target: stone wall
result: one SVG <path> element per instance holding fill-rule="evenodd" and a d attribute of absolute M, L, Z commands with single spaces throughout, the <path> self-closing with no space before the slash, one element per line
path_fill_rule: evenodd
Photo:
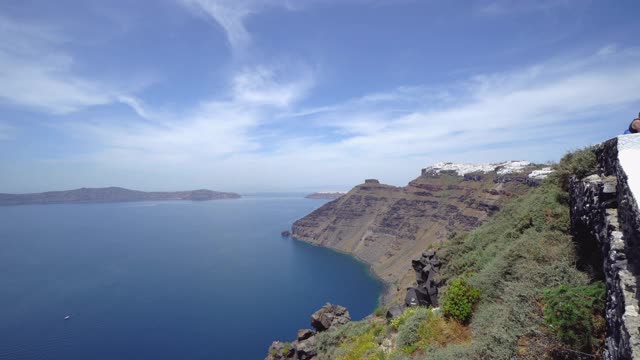
<path fill-rule="evenodd" d="M 607 285 L 607 304 L 606 309 L 607 333 L 605 359 L 640 359 L 640 318 L 638 288 L 638 281 L 640 277 L 640 213 L 636 196 L 640 195 L 640 135 L 624 135 L 610 140 L 598 146 L 596 152 L 598 157 L 599 169 L 598 174 L 582 179 L 573 179 L 571 185 L 571 214 L 572 228 L 581 257 L 586 263 L 602 264 L 602 273 Z"/>

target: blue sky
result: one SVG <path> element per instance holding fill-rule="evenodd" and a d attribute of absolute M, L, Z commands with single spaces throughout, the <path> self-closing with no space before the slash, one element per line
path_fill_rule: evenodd
<path fill-rule="evenodd" d="M 1 1 L 0 6 L 0 192 L 26 192 L 83 187 L 120 186 L 145 190 L 174 190 L 204 188 L 244 192 L 267 191 L 346 190 L 372 176 L 393 185 L 403 185 L 420 174 L 420 169 L 439 161 L 486 162 L 519 159 L 541 162 L 558 159 L 564 152 L 618 135 L 640 110 L 640 1 L 542 0 L 431 1 L 385 0 L 253 0 L 43 1 Z"/>

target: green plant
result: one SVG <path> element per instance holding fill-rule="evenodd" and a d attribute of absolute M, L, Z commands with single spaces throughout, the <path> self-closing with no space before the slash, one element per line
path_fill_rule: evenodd
<path fill-rule="evenodd" d="M 398 330 L 401 325 L 411 316 L 417 311 L 417 308 L 411 307 L 406 309 L 405 309 L 403 313 L 395 319 L 391 320 L 390 324 L 393 329 Z"/>
<path fill-rule="evenodd" d="M 471 329 L 456 321 L 447 319 L 437 312 L 430 311 L 418 330 L 419 342 L 416 344 L 418 349 L 425 349 L 429 347 L 446 347 L 452 344 L 468 343 L 471 339 Z"/>
<path fill-rule="evenodd" d="M 462 323 L 468 322 L 471 318 L 475 304 L 480 300 L 480 291 L 469 284 L 469 282 L 464 278 L 459 278 L 452 282 L 449 286 L 445 294 L 443 302 L 443 309 L 446 316 Z"/>
<path fill-rule="evenodd" d="M 603 330 L 603 323 L 601 315 L 604 309 L 606 289 L 602 282 L 597 282 L 591 285 L 582 286 L 562 285 L 556 288 L 544 291 L 544 302 L 545 306 L 544 317 L 546 323 L 561 341 L 578 349 L 589 349 L 598 345 L 598 340 Z"/>
<path fill-rule="evenodd" d="M 555 172 L 550 178 L 550 180 L 555 181 L 564 191 L 568 191 L 571 177 L 574 176 L 579 179 L 581 179 L 596 172 L 598 163 L 594 147 L 588 147 L 583 149 L 568 153 L 567 153 L 555 167 Z"/>
<path fill-rule="evenodd" d="M 378 340 L 386 329 L 379 319 L 372 321 L 367 320 L 350 322 L 337 328 L 318 333 L 316 337 L 316 348 L 318 352 L 318 360 L 333 360 L 361 351 L 374 349 L 373 345 L 376 344 L 377 349 Z"/>
<path fill-rule="evenodd" d="M 367 329 L 367 331 L 358 336 L 349 339 L 341 344 L 338 353 L 337 360 L 377 360 L 381 358 L 384 359 L 384 353 L 379 349 L 378 337 L 384 330 L 384 326 L 380 324 L 375 323 Z"/>
<path fill-rule="evenodd" d="M 288 354 L 291 349 L 291 343 L 287 342 L 283 344 L 282 353 L 283 354 L 285 355 Z"/>
<path fill-rule="evenodd" d="M 417 343 L 420 339 L 418 332 L 422 324 L 427 318 L 431 310 L 423 307 L 419 307 L 417 308 L 410 308 L 412 310 L 405 320 L 398 328 L 398 335 L 397 342 L 398 346 L 402 348 L 411 346 Z M 412 352 L 410 349 L 408 352 Z M 406 313 L 410 311 L 405 311 Z"/>

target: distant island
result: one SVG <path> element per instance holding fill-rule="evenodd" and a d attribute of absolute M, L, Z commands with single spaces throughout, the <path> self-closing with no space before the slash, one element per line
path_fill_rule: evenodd
<path fill-rule="evenodd" d="M 305 198 L 312 199 L 327 199 L 331 200 L 336 199 L 346 194 L 346 192 L 316 192 L 305 196 Z"/>
<path fill-rule="evenodd" d="M 235 193 L 213 191 L 204 189 L 188 191 L 168 192 L 148 192 L 132 190 L 118 187 L 109 187 L 105 188 L 85 188 L 63 191 L 55 191 L 39 193 L 17 194 L 6 194 L 0 193 L 0 206 L 15 205 L 38 204 L 81 203 L 99 203 L 122 202 L 151 201 L 180 200 L 199 201 L 203 201 L 223 199 L 236 199 L 241 197 L 239 194 Z"/>

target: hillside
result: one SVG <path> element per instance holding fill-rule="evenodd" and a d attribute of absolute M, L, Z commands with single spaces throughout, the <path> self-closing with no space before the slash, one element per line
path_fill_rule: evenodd
<path fill-rule="evenodd" d="M 57 203 L 96 203 L 119 202 L 151 201 L 172 200 L 184 200 L 199 201 L 223 199 L 231 199 L 240 198 L 240 194 L 205 190 L 182 191 L 176 192 L 147 192 L 132 190 L 116 187 L 110 187 L 106 188 L 86 188 L 64 191 L 56 191 L 39 193 L 19 194 L 0 194 L 0 205 L 52 204 Z"/>
<path fill-rule="evenodd" d="M 326 204 L 293 224 L 292 234 L 297 239 L 352 254 L 371 265 L 374 272 L 387 283 L 394 285 L 388 299 L 398 290 L 403 289 L 414 282 L 414 274 L 409 264 L 426 249 L 436 246 L 456 234 L 465 233 L 477 227 L 498 211 L 513 198 L 525 193 L 533 186 L 538 185 L 541 166 L 524 162 L 508 162 L 499 164 L 471 165 L 443 163 L 422 170 L 422 174 L 403 188 L 381 184 L 376 180 L 371 179 L 356 187 L 340 198 Z M 399 297 L 405 295 L 402 291 L 397 291 Z"/>
<path fill-rule="evenodd" d="M 527 187 L 527 168 L 501 175 L 499 169 L 486 171 L 483 178 L 470 179 L 466 174 L 451 175 L 432 169 L 426 169 L 421 177 L 406 187 L 399 189 L 373 183 L 361 185 L 352 191 L 351 196 L 358 196 L 359 192 L 374 191 L 386 202 L 397 193 L 430 186 L 432 195 L 439 195 L 438 210 L 446 200 L 456 204 L 460 215 L 477 209 L 434 187 L 436 180 L 441 187 L 451 181 L 455 187 L 465 189 L 474 184 L 476 191 L 493 193 L 490 187 L 492 183 L 510 196 L 502 195 L 491 204 L 502 208 L 494 217 L 485 212 L 485 222 L 471 232 L 451 236 L 437 245 L 437 253 L 442 265 L 438 275 L 444 285 L 439 307 L 402 306 L 399 312 L 388 311 L 385 305 L 368 318 L 326 330 L 321 328 L 290 343 L 273 342 L 267 360 L 277 360 L 298 358 L 328 360 L 382 359 L 386 360 L 523 359 L 607 359 L 632 358 L 611 356 L 617 345 L 609 340 L 605 351 L 605 328 L 615 325 L 619 318 L 605 313 L 606 286 L 598 280 L 598 262 L 589 263 L 579 256 L 581 247 L 593 248 L 584 237 L 572 237 L 569 202 L 577 194 L 569 192 L 569 183 L 596 172 L 596 155 L 591 148 L 565 156 L 555 168 L 555 173 L 536 187 Z M 346 211 L 342 198 L 314 216 L 319 227 L 338 209 L 339 216 L 349 216 L 353 219 L 362 219 L 370 209 L 364 206 Z M 427 215 L 441 227 L 453 226 L 464 229 L 467 222 L 455 220 L 467 215 L 448 216 L 455 221 L 440 222 L 436 215 Z M 329 225 L 319 232 L 320 241 L 337 231 Z M 346 239 L 344 235 L 327 244 L 341 245 Z M 611 306 L 624 307 L 625 303 L 616 303 Z M 422 274 L 412 272 L 414 280 Z M 337 221 L 338 225 L 346 231 L 347 227 Z M 368 204 L 383 202 L 370 199 Z M 314 234 L 309 225 L 307 234 Z M 404 267 L 409 268 L 412 262 L 406 262 Z M 428 252 L 421 258 L 433 256 Z M 355 253 L 362 253 L 356 245 Z"/>

